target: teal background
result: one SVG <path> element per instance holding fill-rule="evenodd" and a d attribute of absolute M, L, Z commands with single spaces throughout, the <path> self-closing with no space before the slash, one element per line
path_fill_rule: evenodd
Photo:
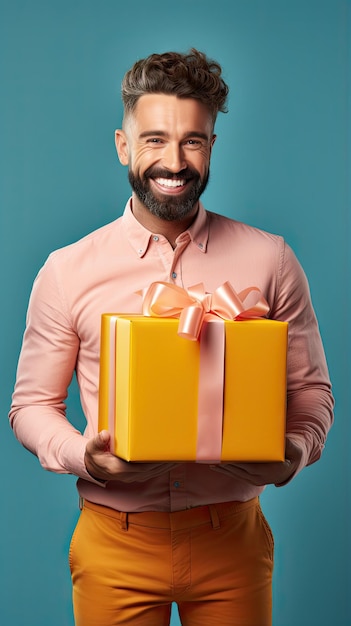
<path fill-rule="evenodd" d="M 350 372 L 349 360 L 350 202 L 350 3 L 346 0 L 181 0 L 174 2 L 156 0 L 121 2 L 117 0 L 0 0 L 1 91 L 0 132 L 1 174 L 0 189 L 1 347 L 1 476 L 2 488 L 0 524 L 0 621 L 3 626 L 73 626 L 67 554 L 70 538 L 78 513 L 74 477 L 53 475 L 41 469 L 36 458 L 19 446 L 8 427 L 7 416 L 32 280 L 51 250 L 66 245 L 120 215 L 129 194 L 126 170 L 118 164 L 112 135 L 121 122 L 120 78 L 137 58 L 172 49 L 184 51 L 194 45 L 220 61 L 231 90 L 228 114 L 218 117 L 211 181 L 204 197 L 206 207 L 283 235 L 296 252 L 307 273 L 329 363 L 336 401 L 336 419 L 322 461 L 307 469 L 285 488 L 268 487 L 261 500 L 277 541 L 274 583 L 274 626 L 345 626 L 351 623 L 350 594 Z M 82 427 L 83 421 L 74 385 L 69 403 L 69 419 Z M 180 624 L 174 610 L 171 625 Z"/>

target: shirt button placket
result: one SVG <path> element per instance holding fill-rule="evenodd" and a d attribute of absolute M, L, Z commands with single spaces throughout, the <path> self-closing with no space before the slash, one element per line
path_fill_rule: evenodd
<path fill-rule="evenodd" d="M 185 470 L 184 466 L 180 465 L 178 467 L 173 469 L 170 473 L 170 498 L 171 510 L 181 510 L 186 508 L 186 504 L 187 500 L 185 486 Z"/>

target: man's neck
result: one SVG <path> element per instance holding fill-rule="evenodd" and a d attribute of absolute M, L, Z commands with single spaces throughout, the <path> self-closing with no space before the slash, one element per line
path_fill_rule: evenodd
<path fill-rule="evenodd" d="M 137 221 L 150 231 L 164 236 L 169 242 L 174 249 L 176 246 L 176 240 L 179 235 L 187 230 L 193 222 L 196 217 L 198 211 L 199 203 L 194 206 L 192 211 L 185 218 L 178 220 L 168 221 L 153 215 L 140 201 L 133 193 L 131 206 L 133 214 Z"/>

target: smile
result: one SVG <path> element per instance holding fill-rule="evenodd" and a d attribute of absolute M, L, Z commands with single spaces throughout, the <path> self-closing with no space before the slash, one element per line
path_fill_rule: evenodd
<path fill-rule="evenodd" d="M 176 179 L 158 178 L 154 178 L 155 182 L 159 185 L 163 187 L 172 188 L 183 187 L 186 183 L 187 181 L 183 179 Z"/>

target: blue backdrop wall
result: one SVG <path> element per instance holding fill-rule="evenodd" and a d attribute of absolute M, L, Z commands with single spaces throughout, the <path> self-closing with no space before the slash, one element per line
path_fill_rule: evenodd
<path fill-rule="evenodd" d="M 115 0 L 0 0 L 1 91 L 0 140 L 1 159 L 0 252 L 1 284 L 1 476 L 2 488 L 0 526 L 0 623 L 5 626 L 73 626 L 67 554 L 70 537 L 78 512 L 74 477 L 52 475 L 41 469 L 37 460 L 17 444 L 8 426 L 7 418 L 29 293 L 35 275 L 51 250 L 69 243 L 120 215 L 129 194 L 126 172 L 117 162 L 112 135 L 121 122 L 120 79 L 133 62 L 149 53 L 198 47 L 220 61 L 231 90 L 228 113 L 218 120 L 211 181 L 203 201 L 208 208 L 283 235 L 296 252 L 307 273 L 329 363 L 336 399 L 336 419 L 322 461 L 304 471 L 286 488 L 268 487 L 261 501 L 276 538 L 276 565 L 274 583 L 274 626 L 345 626 L 351 623 L 350 596 L 350 429 L 349 306 L 350 176 L 350 2 L 344 0 L 180 0 L 176 3 L 165 0 L 122 2 Z M 71 420 L 84 427 L 75 386 L 68 405 Z M 171 624 L 180 623 L 174 610 Z"/>

